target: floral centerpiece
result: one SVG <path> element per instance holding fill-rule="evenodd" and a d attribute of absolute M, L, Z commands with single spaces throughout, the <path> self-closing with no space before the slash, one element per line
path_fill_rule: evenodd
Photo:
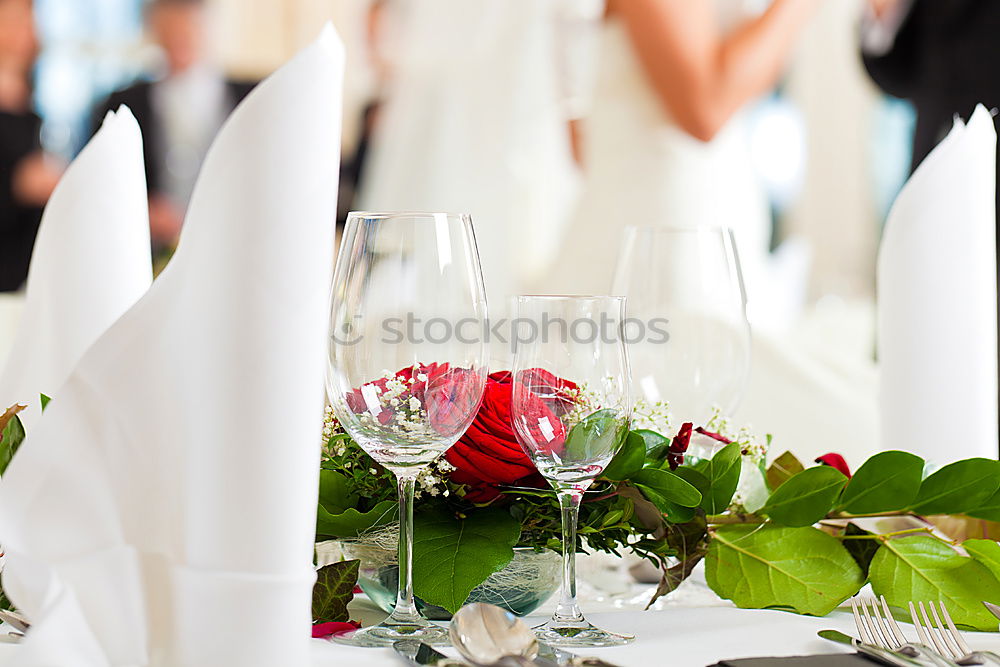
<path fill-rule="evenodd" d="M 841 457 L 831 454 L 807 468 L 788 452 L 764 467 L 769 438 L 759 441 L 747 429 L 735 430 L 719 414 L 702 426 L 687 421 L 674 425 L 664 405 L 637 405 L 625 445 L 586 494 L 581 508 L 578 551 L 633 554 L 654 564 L 663 576 L 650 602 L 674 589 L 704 560 L 708 585 L 720 596 L 746 608 L 778 608 L 804 614 L 825 615 L 868 583 L 892 605 L 902 608 L 911 598 L 946 602 L 956 622 L 973 629 L 995 629 L 995 621 L 980 605 L 981 599 L 1000 601 L 1000 545 L 991 539 L 951 540 L 925 520 L 929 515 L 954 514 L 977 536 L 996 535 L 1000 518 L 1000 462 L 984 459 L 961 460 L 927 474 L 925 460 L 903 451 L 884 451 L 867 460 L 852 478 Z M 414 592 L 425 604 L 454 613 L 490 577 L 510 566 L 517 554 L 560 551 L 560 515 L 556 498 L 518 445 L 510 424 L 511 374 L 502 372 L 490 375 L 478 415 L 466 434 L 418 479 L 414 540 Z M 330 412 L 325 423 L 316 541 L 335 540 L 348 545 L 378 543 L 389 553 L 394 545 L 395 480 L 346 435 Z M 533 379 L 577 402 L 581 389 L 554 376 Z M 903 526 L 870 520 L 880 518 L 911 521 Z M 330 566 L 331 573 L 358 564 L 349 561 Z"/>

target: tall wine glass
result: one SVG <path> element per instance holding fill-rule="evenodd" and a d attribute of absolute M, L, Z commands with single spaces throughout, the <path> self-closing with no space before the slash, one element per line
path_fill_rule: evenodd
<path fill-rule="evenodd" d="M 618 452 L 627 436 L 631 411 L 629 363 L 621 332 L 624 319 L 625 300 L 621 297 L 520 296 L 515 299 L 516 320 L 511 417 L 518 442 L 557 494 L 562 512 L 563 583 L 559 603 L 551 620 L 535 629 L 541 641 L 557 646 L 609 646 L 627 643 L 635 637 L 603 631 L 586 621 L 577 603 L 575 568 L 577 519 L 584 492 Z"/>
<path fill-rule="evenodd" d="M 412 578 L 413 496 L 416 475 L 458 440 L 472 423 L 483 393 L 487 372 L 486 324 L 487 310 L 483 279 L 470 216 L 441 213 L 350 213 L 343 236 L 332 291 L 327 389 L 330 403 L 343 428 L 371 457 L 394 473 L 398 479 L 400 528 L 398 593 L 394 611 L 382 624 L 359 630 L 340 642 L 363 646 L 386 646 L 404 638 L 440 645 L 448 643 L 446 631 L 420 617 L 414 604 Z"/>
<path fill-rule="evenodd" d="M 705 227 L 676 228 L 668 227 L 629 227 L 626 232 L 615 274 L 613 292 L 628 297 L 630 319 L 626 331 L 630 357 L 635 371 L 633 380 L 637 396 L 648 404 L 669 403 L 671 413 L 680 420 L 704 423 L 716 408 L 727 416 L 737 407 L 745 389 L 750 363 L 750 329 L 746 314 L 746 297 L 734 238 L 730 229 Z"/>

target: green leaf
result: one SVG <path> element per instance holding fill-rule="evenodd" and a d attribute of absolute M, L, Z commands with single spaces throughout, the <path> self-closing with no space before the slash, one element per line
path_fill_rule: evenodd
<path fill-rule="evenodd" d="M 991 521 L 1000 522 L 1000 489 L 992 494 L 981 506 L 965 513 L 970 516 Z"/>
<path fill-rule="evenodd" d="M 924 464 L 923 459 L 911 453 L 900 451 L 886 451 L 872 456 L 857 470 L 844 491 L 840 505 L 845 511 L 855 514 L 862 514 L 893 511 L 903 509 L 914 501 L 920 488 Z"/>
<path fill-rule="evenodd" d="M 672 441 L 672 438 L 648 429 L 637 429 L 632 432 L 641 436 L 644 442 L 647 454 L 647 462 L 658 467 L 665 461 L 667 452 Z"/>
<path fill-rule="evenodd" d="M 884 595 L 889 604 L 905 610 L 909 601 L 939 601 L 946 605 L 955 622 L 982 630 L 996 630 L 997 620 L 982 606 L 980 601 L 1000 599 L 1000 583 L 985 565 L 971 558 L 959 555 L 952 547 L 933 537 L 923 535 L 885 540 L 870 564 L 869 578 L 876 595 Z"/>
<path fill-rule="evenodd" d="M 351 560 L 333 563 L 322 568 L 317 571 L 317 579 L 313 589 L 312 608 L 312 615 L 315 623 L 324 622 L 345 622 L 349 620 L 348 603 L 353 599 L 353 592 L 358 580 L 360 560 Z"/>
<path fill-rule="evenodd" d="M 40 393 L 40 398 L 41 410 L 44 411 L 51 400 L 51 398 L 44 393 Z"/>
<path fill-rule="evenodd" d="M 866 577 L 869 570 L 871 561 L 880 546 L 880 542 L 874 538 L 874 534 L 859 527 L 853 523 L 848 523 L 844 535 L 848 537 L 855 537 L 856 539 L 845 539 L 841 540 L 845 548 L 859 566 Z M 857 539 L 859 537 L 863 537 L 866 539 Z"/>
<path fill-rule="evenodd" d="M 978 509 L 987 502 L 1000 487 L 1000 461 L 982 458 L 973 458 L 955 462 L 936 471 L 922 482 L 916 499 L 910 507 L 914 512 L 927 515 L 934 514 L 957 514 Z"/>
<path fill-rule="evenodd" d="M 677 504 L 668 499 L 656 489 L 643 484 L 635 484 L 636 488 L 640 490 L 645 498 L 652 502 L 661 513 L 666 516 L 667 520 L 672 523 L 685 523 L 691 520 L 695 516 L 696 512 L 695 508 L 691 507 L 685 507 Z"/>
<path fill-rule="evenodd" d="M 435 512 L 418 515 L 415 522 L 413 552 L 414 593 L 426 602 L 440 606 L 454 613 L 464 604 L 470 592 L 495 572 L 507 565 L 513 557 L 513 549 L 520 536 L 520 525 L 507 511 L 499 509 L 484 509 L 470 514 L 466 519 L 458 520 L 451 512 Z"/>
<path fill-rule="evenodd" d="M 317 536 L 321 539 L 337 539 L 352 538 L 375 527 L 387 524 L 397 520 L 397 503 L 393 501 L 382 501 L 366 513 L 358 512 L 355 508 L 350 508 L 340 514 L 333 514 L 329 512 L 320 504 L 317 509 Z"/>
<path fill-rule="evenodd" d="M 606 457 L 608 453 L 618 451 L 622 446 L 628 432 L 627 420 L 622 418 L 616 410 L 608 409 L 601 409 L 583 418 L 571 428 L 566 438 L 564 448 L 567 458 L 578 461 L 596 460 Z"/>
<path fill-rule="evenodd" d="M 735 525 L 718 528 L 706 556 L 706 579 L 713 591 L 743 608 L 787 608 L 803 614 L 824 615 L 836 608 L 840 603 L 857 592 L 864 583 L 864 577 L 859 567 L 837 539 L 812 527 L 792 528 L 769 525 L 757 526 Z"/>
<path fill-rule="evenodd" d="M 16 413 L 20 411 L 15 409 L 20 406 L 15 406 L 6 412 L 0 419 L 0 476 L 4 473 L 24 439 L 26 434 L 22 423 Z"/>
<path fill-rule="evenodd" d="M 789 451 L 787 451 L 774 460 L 766 472 L 766 478 L 769 489 L 773 492 L 777 490 L 782 484 L 795 475 L 803 471 L 805 468 L 801 462 Z"/>
<path fill-rule="evenodd" d="M 965 541 L 962 545 L 972 558 L 983 565 L 1000 581 L 1000 545 L 996 541 L 984 539 L 970 539 Z"/>
<path fill-rule="evenodd" d="M 320 469 L 319 503 L 326 511 L 333 515 L 338 515 L 355 506 L 358 500 L 358 496 L 348 492 L 348 478 L 337 471 L 326 469 Z"/>
<path fill-rule="evenodd" d="M 702 499 L 702 495 L 692 484 L 673 472 L 654 468 L 646 468 L 633 475 L 632 479 L 635 483 L 652 489 L 668 501 L 684 507 L 697 507 Z"/>
<path fill-rule="evenodd" d="M 817 466 L 799 473 L 780 486 L 770 497 L 761 511 L 778 524 L 796 527 L 810 526 L 826 516 L 834 506 L 847 480 L 843 474 L 829 466 Z"/>
<path fill-rule="evenodd" d="M 627 436 L 624 444 L 603 472 L 603 477 L 617 481 L 628 479 L 635 473 L 642 469 L 645 460 L 646 452 L 645 442 L 639 433 L 631 431 Z"/>
<path fill-rule="evenodd" d="M 739 484 L 741 467 L 741 452 L 739 447 L 736 443 L 732 443 L 719 450 L 710 460 L 702 462 L 696 469 L 709 481 L 709 492 L 703 495 L 701 507 L 709 515 L 723 513 L 728 507 Z"/>

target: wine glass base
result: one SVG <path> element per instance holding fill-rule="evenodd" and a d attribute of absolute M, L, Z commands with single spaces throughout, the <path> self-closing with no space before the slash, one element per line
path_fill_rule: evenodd
<path fill-rule="evenodd" d="M 355 631 L 349 634 L 333 637 L 332 641 L 341 644 L 359 647 L 368 647 L 375 648 L 391 646 L 396 642 L 405 640 L 416 641 L 433 646 L 451 646 L 447 629 L 425 622 L 410 624 L 392 624 L 384 623 Z"/>
<path fill-rule="evenodd" d="M 628 644 L 635 640 L 634 635 L 620 634 L 600 629 L 585 620 L 578 622 L 559 622 L 551 621 L 534 628 L 536 636 L 539 641 L 552 646 L 561 647 L 599 647 L 618 646 Z"/>

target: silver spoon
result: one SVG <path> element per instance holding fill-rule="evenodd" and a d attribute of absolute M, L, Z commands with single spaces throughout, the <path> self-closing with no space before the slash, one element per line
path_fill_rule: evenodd
<path fill-rule="evenodd" d="M 537 641 L 534 631 L 522 620 L 508 611 L 493 605 L 482 603 L 472 603 L 460 609 L 453 617 L 449 630 L 449 635 L 453 645 L 465 659 L 476 665 L 483 667 L 616 667 L 610 663 L 597 658 L 580 657 L 553 647 L 541 644 Z"/>
<path fill-rule="evenodd" d="M 518 617 L 499 607 L 483 603 L 472 603 L 462 607 L 453 617 L 448 631 L 452 644 L 466 660 L 482 667 L 527 667 L 539 664 L 534 660 L 537 656 L 539 647 L 534 632 Z"/>

